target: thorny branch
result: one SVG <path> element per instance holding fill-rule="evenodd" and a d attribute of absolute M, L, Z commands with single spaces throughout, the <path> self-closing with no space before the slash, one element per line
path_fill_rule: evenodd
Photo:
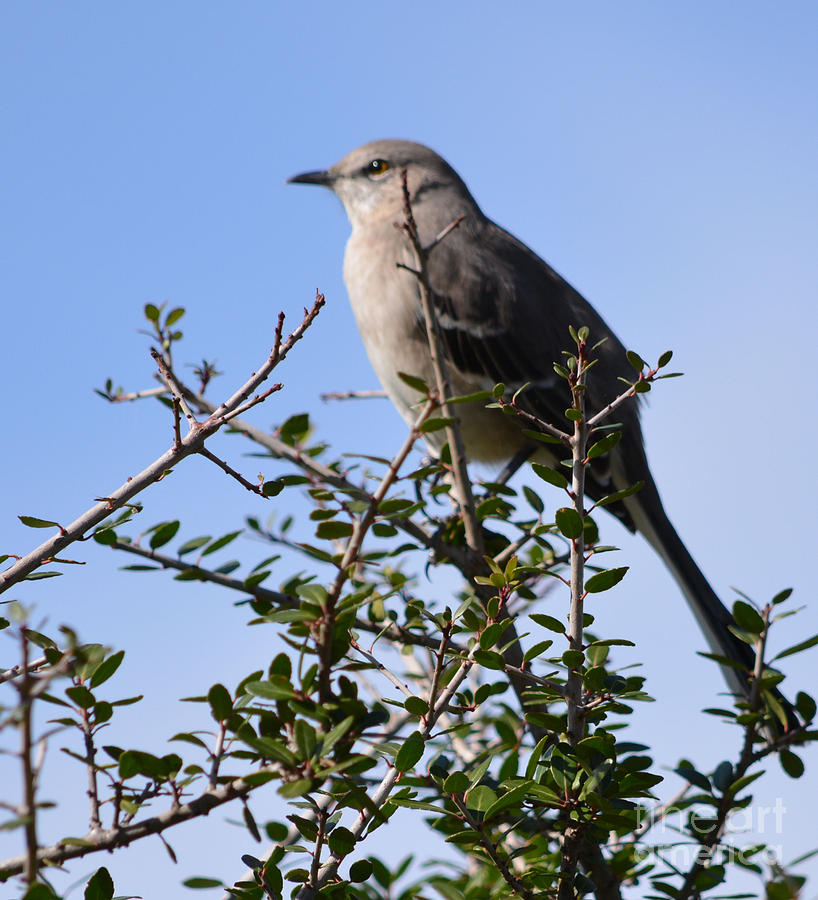
<path fill-rule="evenodd" d="M 459 425 L 453 416 L 448 401 L 451 394 L 450 385 L 434 303 L 427 263 L 430 252 L 462 221 L 462 217 L 454 221 L 438 235 L 428 249 L 422 246 L 412 209 L 407 179 L 407 173 L 405 169 L 401 173 L 405 220 L 402 227 L 408 237 L 414 253 L 417 269 L 410 269 L 417 279 L 419 285 L 431 360 L 443 417 L 454 419 L 446 428 L 446 436 L 449 444 L 455 489 L 460 504 L 468 546 L 482 557 L 483 550 L 483 536 L 476 514 L 471 482 L 467 472 L 465 447 Z"/>
<path fill-rule="evenodd" d="M 318 294 L 312 308 L 306 311 L 303 320 L 283 344 L 280 343 L 280 323 L 275 346 L 265 362 L 231 397 L 214 410 L 204 422 L 192 421 L 188 434 L 175 440 L 174 445 L 140 473 L 127 479 L 124 484 L 84 513 L 67 527 L 60 527 L 60 532 L 20 559 L 0 574 L 0 593 L 23 580 L 38 568 L 52 560 L 62 549 L 76 541 L 84 539 L 85 534 L 149 486 L 161 480 L 184 458 L 200 451 L 205 441 L 220 429 L 284 358 L 314 320 L 324 303 L 323 295 Z M 178 400 L 181 396 L 181 388 L 173 377 L 167 384 Z M 182 408 L 192 415 L 186 402 Z M 163 360 L 164 369 L 169 373 L 167 363 Z"/>

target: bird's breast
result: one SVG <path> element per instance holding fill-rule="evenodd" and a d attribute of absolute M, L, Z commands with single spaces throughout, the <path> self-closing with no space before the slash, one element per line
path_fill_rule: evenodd
<path fill-rule="evenodd" d="M 418 376 L 434 387 L 435 382 L 416 277 L 398 264 L 414 268 L 416 263 L 403 235 L 389 223 L 389 229 L 354 229 L 347 245 L 344 261 L 344 278 L 355 319 L 370 361 L 382 386 L 407 423 L 411 424 L 417 415 L 420 395 L 399 377 L 398 371 Z M 481 403 L 457 405 L 456 409 L 469 458 L 488 462 L 502 462 L 514 454 L 524 441 L 519 428 L 512 420 L 494 410 L 486 410 Z M 452 395 L 464 395 L 494 387 L 486 377 L 449 370 Z M 435 432 L 429 436 L 440 446 L 445 440 L 445 432 Z"/>

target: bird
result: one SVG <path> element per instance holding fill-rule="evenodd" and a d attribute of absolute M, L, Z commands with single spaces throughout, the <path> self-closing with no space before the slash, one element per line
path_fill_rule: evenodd
<path fill-rule="evenodd" d="M 430 252 L 425 263 L 453 397 L 489 390 L 501 382 L 510 390 L 527 385 L 516 400 L 522 409 L 559 427 L 571 398 L 566 383 L 553 369 L 571 343 L 570 328 L 588 327 L 598 360 L 587 381 L 586 408 L 593 415 L 623 392 L 622 377 L 632 383 L 635 377 L 624 346 L 594 307 L 540 256 L 484 214 L 461 177 L 441 156 L 427 146 L 406 140 L 386 139 L 364 143 L 327 169 L 307 172 L 289 178 L 288 183 L 320 185 L 330 189 L 341 200 L 352 227 L 344 255 L 343 272 L 351 306 L 369 359 L 387 395 L 409 424 L 416 418 L 418 394 L 398 373 L 409 373 L 435 384 L 418 281 L 411 270 L 418 262 L 401 224 L 405 221 L 404 181 L 421 246 L 430 246 L 453 222 L 460 221 Z M 748 699 L 755 652 L 729 630 L 734 620 L 691 555 L 665 511 L 645 454 L 639 403 L 632 400 L 616 409 L 622 439 L 606 456 L 592 461 L 586 473 L 586 493 L 595 501 L 641 481 L 641 490 L 607 507 L 631 532 L 639 532 L 660 556 L 681 589 L 713 653 L 738 663 L 739 667 L 721 666 L 731 692 Z M 468 460 L 498 465 L 534 454 L 557 467 L 559 463 L 543 445 L 524 433 L 531 425 L 478 402 L 458 406 L 458 418 Z"/>

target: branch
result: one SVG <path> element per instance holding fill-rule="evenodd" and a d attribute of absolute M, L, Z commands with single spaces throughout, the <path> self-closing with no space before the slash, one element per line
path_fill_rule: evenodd
<path fill-rule="evenodd" d="M 583 619 L 585 546 L 584 541 L 586 448 L 589 431 L 585 416 L 585 375 L 587 368 L 586 345 L 583 337 L 578 337 L 577 344 L 576 370 L 569 373 L 574 409 L 577 413 L 571 445 L 572 457 L 572 479 L 570 495 L 580 523 L 579 534 L 571 537 L 570 554 L 570 602 L 568 626 L 569 645 L 571 650 L 583 651 Z M 568 816 L 562 839 L 562 849 L 558 889 L 558 900 L 572 900 L 575 896 L 574 881 L 583 843 L 583 824 Z M 577 665 L 569 667 L 566 685 L 567 727 L 568 742 L 575 747 L 585 735 L 584 711 L 582 705 L 582 677 Z M 576 795 L 572 789 L 569 799 L 573 800 Z"/>
<path fill-rule="evenodd" d="M 413 216 L 407 180 L 407 173 L 405 169 L 401 172 L 405 219 L 403 229 L 409 238 L 416 260 L 417 270 L 408 269 L 416 276 L 419 285 L 431 360 L 443 416 L 447 418 L 453 418 L 448 400 L 451 393 L 434 304 L 427 263 L 429 254 L 440 241 L 461 223 L 463 217 L 454 221 L 437 236 L 429 248 L 424 248 L 420 242 L 417 226 Z M 471 482 L 467 472 L 465 448 L 459 424 L 456 420 L 446 427 L 446 436 L 449 444 L 455 488 L 462 512 L 467 542 L 470 548 L 482 557 L 483 551 L 483 536 L 476 514 Z"/>
<path fill-rule="evenodd" d="M 45 657 L 41 657 L 25 665 L 16 665 L 0 672 L 0 684 L 18 677 L 25 672 L 32 673 L 48 665 L 48 661 Z"/>
<path fill-rule="evenodd" d="M 342 392 L 327 392 L 320 394 L 320 399 L 325 402 L 332 400 L 365 399 L 379 398 L 385 400 L 388 396 L 384 390 L 380 389 L 373 389 L 371 390 L 350 391 Z"/>
<path fill-rule="evenodd" d="M 219 406 L 204 422 L 192 424 L 187 436 L 174 442 L 174 446 L 137 475 L 128 478 L 123 485 L 88 510 L 72 523 L 0 574 L 0 593 L 23 580 L 31 573 L 54 558 L 63 548 L 82 538 L 90 530 L 102 522 L 114 511 L 151 485 L 161 480 L 184 458 L 200 451 L 205 441 L 220 429 L 228 419 L 268 376 L 298 340 L 317 315 L 324 302 L 323 296 L 319 294 L 311 310 L 306 311 L 302 322 L 281 347 L 276 346 L 263 364 L 233 396 Z"/>
<path fill-rule="evenodd" d="M 477 834 L 481 845 L 504 880 L 515 894 L 527 900 L 533 900 L 541 895 L 526 888 L 511 871 L 484 827 L 471 813 L 463 801 L 453 794 L 450 798 L 460 812 L 463 819 Z"/>
<path fill-rule="evenodd" d="M 207 814 L 212 810 L 233 800 L 247 795 L 261 785 L 252 777 L 268 773 L 279 774 L 280 768 L 277 763 L 258 768 L 248 780 L 237 778 L 215 788 L 210 788 L 192 801 L 174 806 L 160 815 L 132 824 L 100 831 L 91 831 L 82 840 L 82 845 L 64 845 L 60 843 L 37 850 L 37 865 L 59 865 L 66 861 L 104 850 L 110 851 L 150 835 L 159 834 L 172 826 L 184 821 Z M 23 872 L 26 864 L 26 856 L 19 856 L 0 861 L 0 877 L 5 879 Z"/>
<path fill-rule="evenodd" d="M 392 766 L 384 777 L 367 805 L 360 812 L 357 820 L 350 830 L 356 844 L 362 839 L 364 831 L 386 801 L 402 773 Z M 452 698 L 473 664 L 471 654 L 460 666 L 427 715 L 425 721 L 419 729 L 420 738 L 426 743 L 438 719 L 446 710 Z M 322 864 L 315 878 L 311 878 L 309 884 L 304 886 L 297 895 L 297 900 L 313 900 L 316 896 L 316 892 L 335 876 L 343 857 L 333 853 L 326 862 Z M 480 646 L 476 644 L 471 653 Z"/>

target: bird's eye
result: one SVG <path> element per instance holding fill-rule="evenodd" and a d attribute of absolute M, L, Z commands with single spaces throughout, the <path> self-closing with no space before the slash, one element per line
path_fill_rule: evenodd
<path fill-rule="evenodd" d="M 383 173 L 389 169 L 389 164 L 385 159 L 377 158 L 370 161 L 365 168 L 366 173 L 370 175 Z"/>

